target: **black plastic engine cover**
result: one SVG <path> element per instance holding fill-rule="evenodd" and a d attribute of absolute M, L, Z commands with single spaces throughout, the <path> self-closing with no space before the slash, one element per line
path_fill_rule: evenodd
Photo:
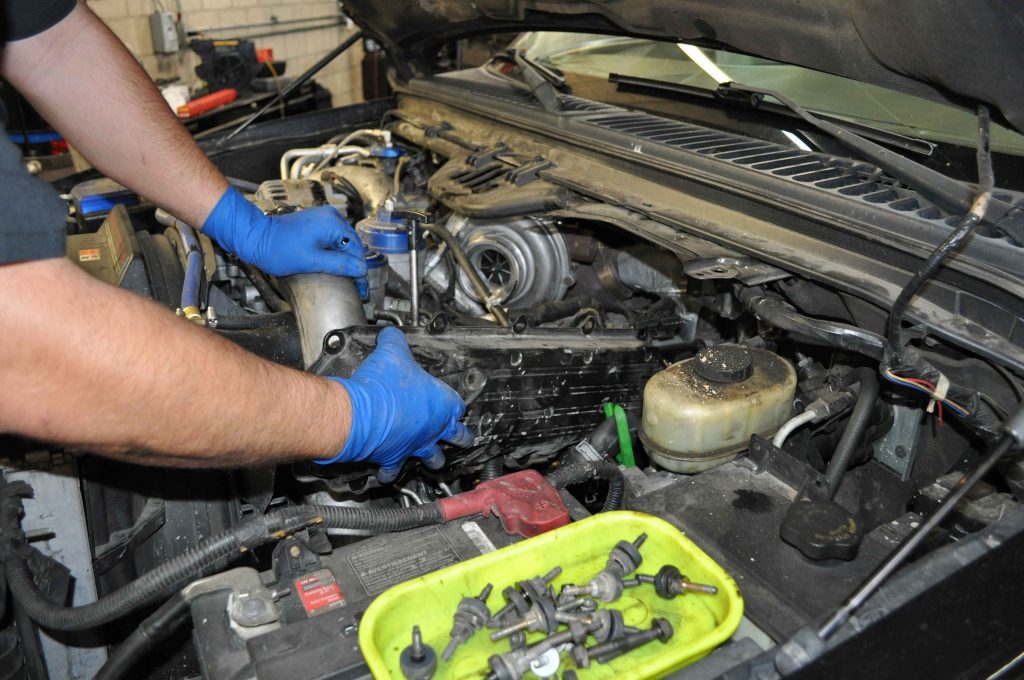
<path fill-rule="evenodd" d="M 500 454 L 511 467 L 542 461 L 587 435 L 603 418 L 603 403 L 616 402 L 636 419 L 640 413 L 643 388 L 649 377 L 660 368 L 660 354 L 630 331 L 605 330 L 584 334 L 580 329 L 532 328 L 518 333 L 508 329 L 488 327 L 438 327 L 402 327 L 416 360 L 429 372 L 454 388 L 468 404 L 464 421 L 477 436 L 472 447 L 448 451 L 449 462 L 470 469 Z M 374 347 L 379 327 L 360 326 L 332 332 L 325 339 L 324 352 L 309 370 L 320 375 L 348 377 Z"/>

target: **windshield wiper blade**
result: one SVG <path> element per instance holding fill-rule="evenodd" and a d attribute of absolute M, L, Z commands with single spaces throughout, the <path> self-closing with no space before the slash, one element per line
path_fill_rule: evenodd
<path fill-rule="evenodd" d="M 889 150 L 843 127 L 811 113 L 778 91 L 729 82 L 718 86 L 719 96 L 732 97 L 742 94 L 772 97 L 809 124 L 831 136 L 866 159 L 878 165 L 881 169 L 927 198 L 943 209 L 956 214 L 965 214 L 971 209 L 976 192 L 970 185 L 947 176 L 911 159 Z M 983 219 L 1017 244 L 1024 245 L 1024 204 L 1012 205 L 992 197 L 989 201 Z M 756 107 L 760 100 L 751 98 L 751 104 Z"/>
<path fill-rule="evenodd" d="M 762 106 L 770 107 L 771 113 L 796 118 L 800 117 L 787 107 L 751 101 L 750 95 L 740 96 L 723 92 L 721 88 L 715 90 L 689 85 L 614 73 L 609 73 L 608 81 L 624 87 L 630 87 L 675 93 L 719 101 L 724 104 L 750 109 Z M 921 156 L 931 156 L 938 145 L 932 142 L 817 112 L 813 112 L 815 116 L 851 130 L 860 135 Z"/>

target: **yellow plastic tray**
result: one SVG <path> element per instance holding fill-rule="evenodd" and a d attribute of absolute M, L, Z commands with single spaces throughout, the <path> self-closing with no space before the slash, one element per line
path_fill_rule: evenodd
<path fill-rule="evenodd" d="M 404 678 L 399 667 L 400 651 L 410 643 L 412 625 L 418 624 L 425 640 L 439 654 L 435 680 L 466 680 L 483 678 L 489 671 L 488 657 L 510 650 L 507 641 L 491 642 L 488 629 L 477 631 L 469 641 L 458 648 L 448 664 L 439 658 L 448 641 L 453 615 L 462 596 L 477 596 L 488 582 L 495 586 L 488 604 L 493 612 L 504 602 L 500 591 L 515 582 L 543 574 L 560 565 L 564 572 L 553 582 L 557 591 L 563 583 L 584 584 L 604 567 L 609 552 L 618 540 L 632 540 L 645 531 L 649 537 L 640 550 L 644 560 L 638 572 L 653 574 L 665 564 L 673 564 L 693 581 L 718 586 L 718 595 L 688 594 L 669 600 L 659 598 L 650 584 L 628 589 L 617 602 L 601 606 L 622 609 L 626 625 L 649 629 L 653 618 L 663 617 L 673 625 L 674 635 L 667 643 L 653 642 L 605 664 L 593 663 L 589 669 L 576 671 L 581 680 L 604 678 L 655 679 L 698 660 L 733 635 L 740 622 L 744 605 L 736 583 L 723 569 L 672 525 L 652 515 L 624 511 L 603 513 L 393 587 L 377 598 L 366 611 L 360 624 L 359 643 L 374 678 Z M 573 666 L 565 654 L 560 673 Z M 528 642 L 544 639 L 541 633 L 530 633 Z"/>

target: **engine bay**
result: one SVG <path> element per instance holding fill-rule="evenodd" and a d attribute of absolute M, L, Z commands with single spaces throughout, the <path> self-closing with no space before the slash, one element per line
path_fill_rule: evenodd
<path fill-rule="evenodd" d="M 731 642 L 689 670 L 739 668 L 830 614 L 915 530 L 978 461 L 1024 392 L 1012 372 L 925 330 L 910 330 L 898 373 L 883 350 L 887 309 L 845 287 L 808 275 L 808 263 L 794 250 L 792 269 L 657 220 L 653 202 L 685 189 L 647 175 L 628 187 L 603 176 L 577 177 L 575 188 L 553 168 L 569 169 L 569 152 L 482 118 L 468 125 L 408 95 L 398 108 L 331 133 L 267 141 L 236 185 L 266 214 L 331 205 L 355 227 L 368 250 L 366 284 L 324 273 L 274 278 L 234 258 L 194 228 L 135 199 L 112 209 L 87 214 L 77 200 L 79 236 L 127 243 L 127 255 L 111 264 L 113 283 L 153 298 L 176 312 L 266 358 L 320 375 L 347 377 L 372 350 L 382 327 L 399 326 L 421 366 L 456 390 L 467 405 L 464 422 L 476 435 L 471 447 L 446 447 L 443 467 L 408 462 L 396 482 L 381 483 L 373 466 L 305 463 L 228 472 L 161 471 L 38 449 L 10 457 L 8 477 L 36 485 L 36 504 L 54 503 L 67 490 L 46 488 L 39 479 L 55 470 L 81 481 L 81 512 L 68 503 L 65 526 L 87 525 L 90 546 L 49 545 L 41 551 L 75 571 L 76 588 L 95 574 L 96 588 L 75 592 L 75 602 L 113 592 L 221 531 L 269 514 L 308 506 L 384 514 L 443 502 L 528 469 L 553 478 L 576 464 L 587 469 L 556 484 L 572 521 L 610 510 L 640 511 L 666 520 L 695 542 L 736 580 L 745 602 L 744 621 Z M 206 565 L 207 577 L 186 588 L 193 635 L 171 639 L 146 677 L 271 678 L 364 677 L 368 672 L 357 640 L 361 614 L 386 588 L 521 541 L 496 508 L 480 508 L 429 529 L 386 526 L 351 528 L 305 525 L 276 544 Z M 970 545 L 1019 516 L 1024 468 L 1016 459 L 962 500 L 906 571 Z M 97 644 L 73 639 L 46 643 L 86 667 Z M 239 600 L 258 596 L 271 613 L 252 621 L 235 615 Z M 99 179 L 79 192 L 109 196 L 119 191 Z M 26 532 L 50 524 L 27 506 Z M 329 597 L 316 606 L 299 590 L 306 587 Z M 891 592 L 879 611 L 898 608 L 904 602 Z M 631 207 L 646 194 L 652 202 L 649 214 Z M 589 164 L 603 163 L 597 155 L 576 151 Z"/>

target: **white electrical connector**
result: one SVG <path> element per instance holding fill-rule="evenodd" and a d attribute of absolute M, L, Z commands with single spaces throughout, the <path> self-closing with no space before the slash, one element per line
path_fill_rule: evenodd
<path fill-rule="evenodd" d="M 173 12 L 157 11 L 150 15 L 150 27 L 154 52 L 158 54 L 176 54 L 180 49 L 179 37 L 176 20 L 176 16 Z"/>

